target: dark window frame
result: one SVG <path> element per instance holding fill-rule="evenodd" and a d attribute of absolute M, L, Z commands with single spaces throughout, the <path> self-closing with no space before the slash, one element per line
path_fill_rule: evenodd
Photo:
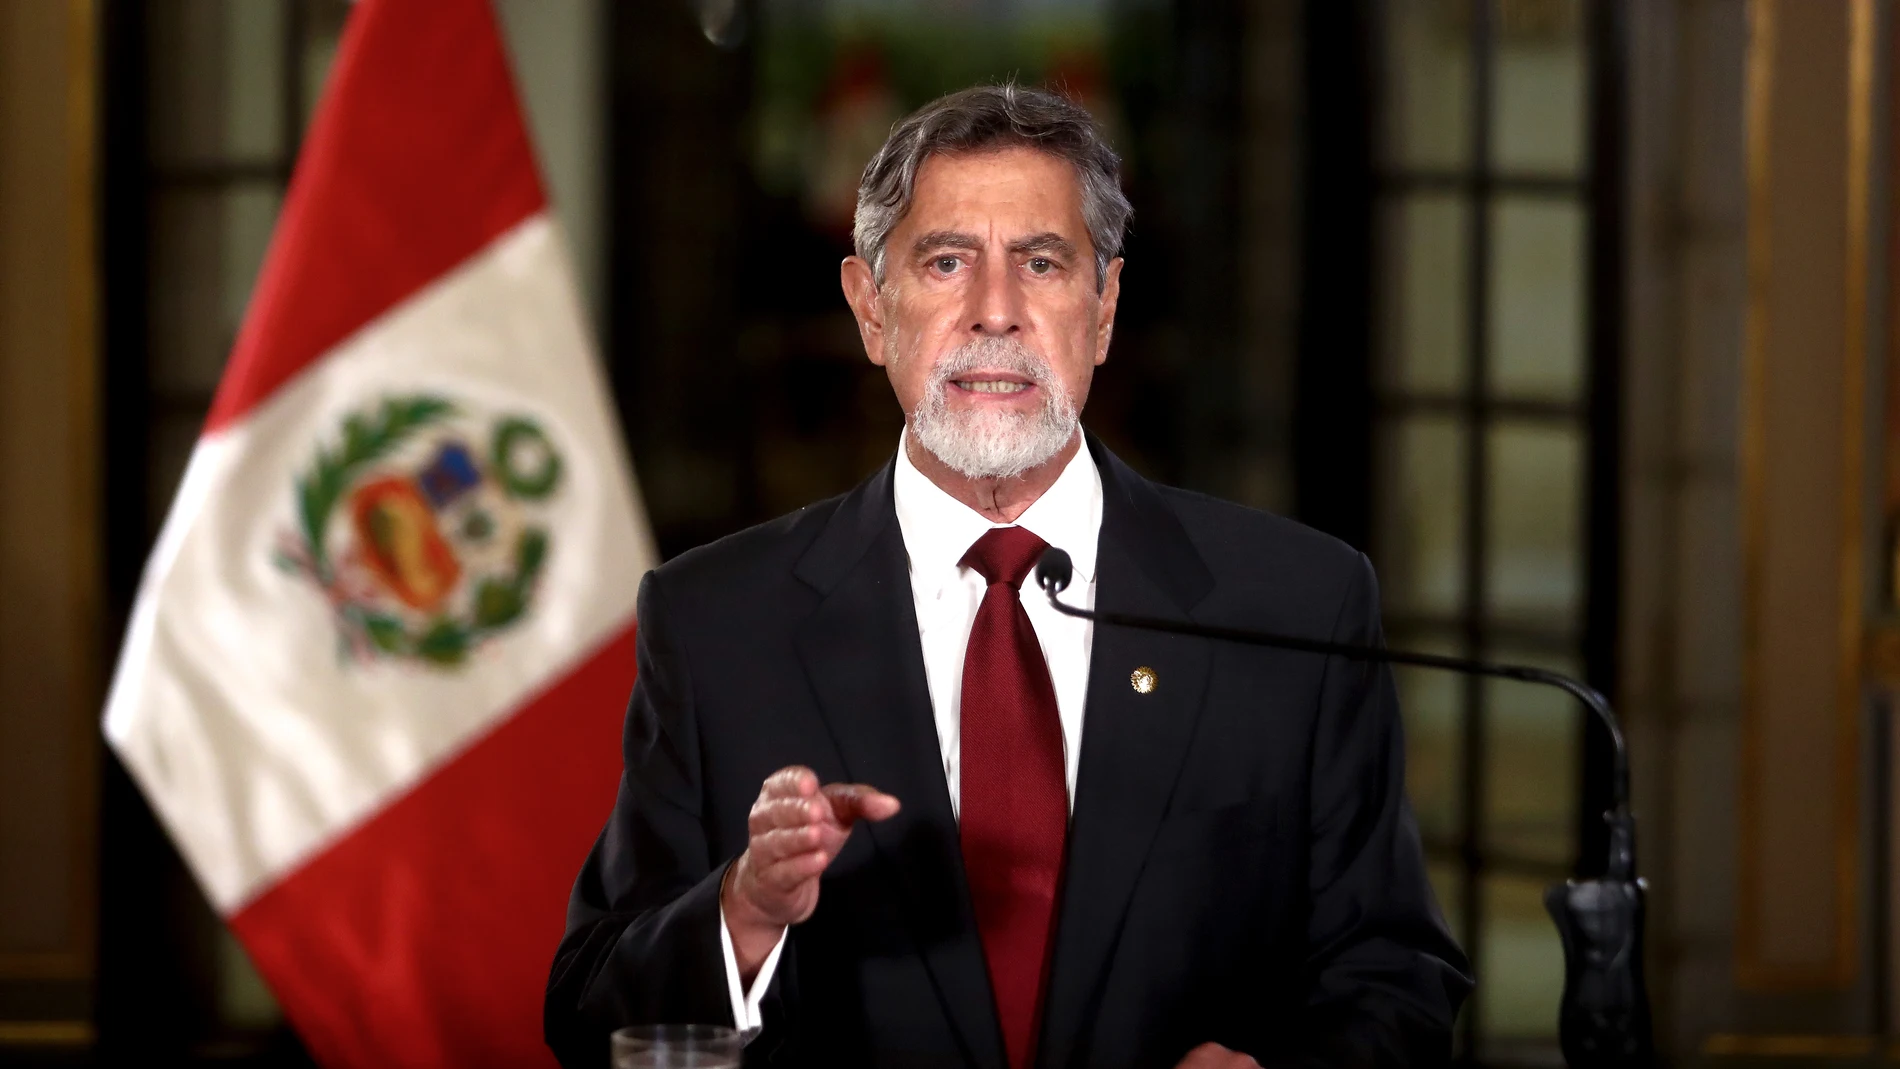
<path fill-rule="evenodd" d="M 163 8 L 152 0 L 106 0 L 102 10 L 100 249 L 103 285 L 101 506 L 106 534 L 102 555 L 110 642 L 123 635 L 165 503 L 154 483 L 155 445 L 164 428 L 186 422 L 201 423 L 212 402 L 211 390 L 165 390 L 154 383 L 151 301 L 155 246 L 155 202 L 170 191 L 217 192 L 264 188 L 283 194 L 302 141 L 308 107 L 304 79 L 308 32 L 329 0 L 279 0 L 284 12 L 279 81 L 282 139 L 272 155 L 165 165 L 155 158 L 150 133 L 152 21 Z M 235 1028 L 218 1011 L 220 922 L 198 889 L 186 866 L 128 772 L 109 751 L 102 750 L 100 817 L 100 928 L 95 1015 L 100 1056 L 192 1062 L 212 1055 L 236 1065 L 312 1066 L 287 1023 L 264 1032 Z"/>
<path fill-rule="evenodd" d="M 1462 168 L 1386 166 L 1375 141 L 1388 56 L 1380 38 L 1389 5 L 1412 0 L 1307 1 L 1306 225 L 1295 434 L 1298 515 L 1363 549 L 1375 541 L 1378 436 L 1405 414 L 1440 414 L 1467 428 L 1462 457 L 1464 586 L 1456 613 L 1388 615 L 1389 635 L 1443 635 L 1482 657 L 1497 647 L 1579 657 L 1588 682 L 1610 694 L 1616 683 L 1620 573 L 1622 360 L 1627 0 L 1580 0 L 1586 75 L 1583 166 L 1576 178 L 1500 171 L 1490 162 L 1498 0 L 1470 3 L 1469 157 Z M 1502 196 L 1576 202 L 1585 212 L 1583 382 L 1577 401 L 1547 401 L 1490 395 L 1488 316 L 1493 255 L 1490 210 Z M 1515 425 L 1576 427 L 1583 438 L 1579 540 L 1582 600 L 1575 627 L 1526 626 L 1486 613 L 1488 432 L 1502 421 Z M 1391 390 L 1378 386 L 1377 335 L 1380 253 L 1373 225 L 1383 206 L 1409 193 L 1458 193 L 1466 206 L 1465 388 L 1457 392 Z M 1474 963 L 1483 955 L 1484 880 L 1487 873 L 1557 880 L 1599 872 L 1605 843 L 1609 740 L 1580 714 L 1577 855 L 1569 865 L 1503 852 L 1483 844 L 1489 700 L 1482 680 L 1461 681 L 1458 831 L 1426 841 L 1429 856 L 1460 868 L 1461 895 L 1443 904 L 1458 920 Z M 1510 1057 L 1481 1034 L 1475 1004 L 1485 996 L 1482 982 L 1460 1026 L 1461 1063 L 1499 1064 Z"/>

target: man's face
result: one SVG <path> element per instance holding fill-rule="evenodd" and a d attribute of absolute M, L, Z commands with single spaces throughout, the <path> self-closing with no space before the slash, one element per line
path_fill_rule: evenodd
<path fill-rule="evenodd" d="M 1081 210 L 1081 185 L 1070 162 L 1032 149 L 1012 147 L 976 153 L 932 155 L 918 169 L 910 210 L 886 238 L 884 283 L 877 286 L 866 263 L 854 256 L 845 262 L 842 280 L 870 360 L 885 367 L 915 437 L 949 466 L 971 477 L 1007 477 L 1041 464 L 1073 439 L 1076 417 L 1087 397 L 1094 368 L 1107 357 L 1122 261 L 1112 261 L 1105 286 L 1097 292 L 1093 248 Z"/>

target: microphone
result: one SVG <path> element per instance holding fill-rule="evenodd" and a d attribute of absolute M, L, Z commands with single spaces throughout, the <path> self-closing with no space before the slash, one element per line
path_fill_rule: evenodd
<path fill-rule="evenodd" d="M 1083 609 L 1063 603 L 1058 597 L 1073 581 L 1073 561 L 1065 551 L 1052 547 L 1045 551 L 1035 567 L 1035 579 L 1057 612 L 1099 624 L 1346 658 L 1351 660 L 1427 668 L 1555 687 L 1581 702 L 1607 731 L 1613 746 L 1609 808 L 1603 816 L 1609 830 L 1608 854 L 1602 878 L 1567 881 L 1547 889 L 1544 902 L 1561 935 L 1566 961 L 1566 979 L 1560 1016 L 1560 1042 L 1567 1064 L 1573 1067 L 1641 1066 L 1654 1064 L 1654 1047 L 1643 960 L 1644 913 L 1647 883 L 1635 875 L 1635 821 L 1629 806 L 1628 752 L 1620 725 L 1606 697 L 1583 682 L 1544 669 L 1173 620 Z"/>

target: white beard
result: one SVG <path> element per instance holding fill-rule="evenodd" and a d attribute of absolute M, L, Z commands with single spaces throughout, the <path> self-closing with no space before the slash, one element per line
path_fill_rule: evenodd
<path fill-rule="evenodd" d="M 1079 415 L 1072 397 L 1044 360 L 1014 338 L 990 335 L 977 338 L 954 351 L 935 369 L 921 401 L 910 415 L 909 427 L 919 443 L 953 471 L 972 479 L 1009 479 L 1040 466 L 1061 451 L 1075 435 Z M 1028 413 L 989 410 L 951 411 L 947 399 L 952 380 L 979 369 L 1007 371 L 1028 378 L 1040 392 L 1044 402 L 1039 410 Z"/>

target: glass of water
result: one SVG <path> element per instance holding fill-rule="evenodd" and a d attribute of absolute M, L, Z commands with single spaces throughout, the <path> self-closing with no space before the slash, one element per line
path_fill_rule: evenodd
<path fill-rule="evenodd" d="M 739 1032 L 724 1026 L 689 1024 L 636 1026 L 619 1029 L 611 1037 L 612 1069 L 740 1069 L 744 1042 Z"/>

